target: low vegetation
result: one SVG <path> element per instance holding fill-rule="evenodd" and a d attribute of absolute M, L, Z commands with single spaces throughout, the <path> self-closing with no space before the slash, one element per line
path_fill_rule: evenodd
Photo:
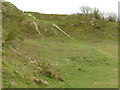
<path fill-rule="evenodd" d="M 8 2 L 4 2 L 2 7 L 3 11 L 3 30 L 2 41 L 3 39 L 2 47 L 2 54 L 3 58 L 2 63 L 3 67 L 2 71 L 3 75 L 3 88 L 61 88 L 114 88 L 118 87 L 117 81 L 118 79 L 118 75 L 117 71 L 118 63 L 117 64 L 118 54 L 117 50 L 118 48 L 117 44 L 118 32 L 118 26 L 116 21 L 112 21 L 101 18 L 100 13 L 98 9 L 94 9 L 92 14 L 89 10 L 82 14 L 66 15 L 55 15 L 43 14 L 35 12 L 23 12 L 18 9 L 12 4 Z M 68 34 L 71 38 L 67 37 Z"/>

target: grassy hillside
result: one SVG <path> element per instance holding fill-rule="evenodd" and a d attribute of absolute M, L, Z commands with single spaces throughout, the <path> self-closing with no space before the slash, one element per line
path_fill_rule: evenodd
<path fill-rule="evenodd" d="M 4 2 L 2 7 L 3 11 L 3 31 L 2 36 L 3 42 L 2 44 L 3 48 L 2 52 L 3 58 L 2 62 L 3 66 L 3 86 L 4 88 L 8 87 L 13 88 L 67 88 L 113 88 L 118 87 L 117 81 L 118 79 L 118 51 L 117 53 L 118 46 L 117 39 L 118 33 L 118 29 L 117 22 L 108 22 L 102 19 L 98 19 L 92 20 L 92 18 L 81 15 L 52 15 L 42 14 L 34 12 L 23 12 L 16 8 L 12 3 Z M 58 25 L 56 26 L 60 28 L 64 31 L 61 31 L 52 24 Z M 70 38 L 66 35 L 70 35 L 73 39 Z"/>
<path fill-rule="evenodd" d="M 38 28 L 41 33 L 43 37 L 47 38 L 48 37 L 61 37 L 61 35 L 67 37 L 64 35 L 57 29 L 52 25 L 53 23 L 55 24 L 72 37 L 77 40 L 90 40 L 96 41 L 96 40 L 100 41 L 104 39 L 102 38 L 109 39 L 116 39 L 118 35 L 117 33 L 118 31 L 118 24 L 115 22 L 110 22 L 100 19 L 94 19 L 94 20 L 90 17 L 86 17 L 86 16 L 81 14 L 77 15 L 52 15 L 43 14 L 32 12 L 26 12 L 24 13 L 16 8 L 15 6 L 10 3 L 6 2 L 6 4 L 4 1 L 3 8 L 3 23 L 5 23 L 7 24 L 3 24 L 3 35 L 4 40 L 9 39 L 11 40 L 15 38 L 14 37 L 22 38 L 24 36 L 22 35 L 29 37 L 40 37 L 37 33 L 36 29 L 33 23 L 34 20 L 37 24 Z M 33 15 L 33 17 L 29 16 L 29 14 Z M 8 24 L 10 23 L 11 25 Z M 11 33 L 13 34 L 8 34 Z M 5 32 L 4 34 L 4 30 Z M 33 18 L 34 17 L 36 18 Z"/>
<path fill-rule="evenodd" d="M 14 38 L 18 38 L 21 37 L 20 33 L 21 35 L 21 31 L 19 30 L 21 30 L 20 23 L 24 18 L 24 14 L 13 5 L 10 3 L 4 2 L 2 7 L 3 9 L 2 8 L 3 13 L 2 11 L 3 15 L 3 40 L 6 41 L 10 41 L 16 39 Z"/>
<path fill-rule="evenodd" d="M 90 17 L 86 17 L 86 16 L 81 14 L 75 15 L 49 15 L 37 13 L 32 12 L 34 13 L 30 13 L 38 19 L 41 21 L 39 22 L 44 22 L 45 24 L 45 22 L 50 24 L 55 23 L 57 25 L 67 33 L 74 38 L 78 40 L 94 40 L 92 41 L 99 40 L 103 40 L 103 38 L 110 39 L 115 39 L 119 36 L 117 35 L 118 29 L 118 24 L 115 22 L 111 23 L 107 21 L 100 19 L 96 19 L 94 20 Z"/>

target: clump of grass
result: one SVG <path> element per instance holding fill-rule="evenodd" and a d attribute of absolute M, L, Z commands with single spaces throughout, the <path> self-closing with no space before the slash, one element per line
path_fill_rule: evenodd
<path fill-rule="evenodd" d="M 39 67 L 37 69 L 40 73 L 41 75 L 41 73 L 46 76 L 50 78 L 52 78 L 62 81 L 64 81 L 63 77 L 61 77 L 61 76 L 58 72 L 54 70 L 52 65 L 50 63 L 42 61 L 43 62 L 38 62 L 35 66 Z"/>
<path fill-rule="evenodd" d="M 8 47 L 12 46 L 12 43 L 10 42 L 3 42 L 2 45 L 4 47 Z"/>
<path fill-rule="evenodd" d="M 37 84 L 43 84 L 47 85 L 48 84 L 46 80 L 45 82 L 43 79 L 33 79 L 31 80 Z"/>

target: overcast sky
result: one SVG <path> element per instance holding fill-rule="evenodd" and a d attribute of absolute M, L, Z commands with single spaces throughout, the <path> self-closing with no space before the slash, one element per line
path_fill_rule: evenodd
<path fill-rule="evenodd" d="M 118 13 L 118 1 L 120 0 L 6 0 L 12 3 L 17 6 L 20 10 L 25 11 L 31 11 L 43 13 L 50 14 L 69 14 L 76 13 L 80 11 L 79 8 L 81 6 L 89 6 L 94 8 L 95 7 L 96 7 L 102 11 L 103 12 L 113 12 Z"/>

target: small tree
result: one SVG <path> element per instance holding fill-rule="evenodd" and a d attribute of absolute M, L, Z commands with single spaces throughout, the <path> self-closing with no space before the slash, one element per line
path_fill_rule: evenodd
<path fill-rule="evenodd" d="M 88 6 L 82 6 L 81 8 L 80 6 L 80 11 L 87 16 L 92 13 L 92 8 Z"/>
<path fill-rule="evenodd" d="M 101 14 L 99 9 L 95 8 L 94 7 L 93 13 L 93 17 L 96 19 L 100 19 L 101 18 Z"/>

